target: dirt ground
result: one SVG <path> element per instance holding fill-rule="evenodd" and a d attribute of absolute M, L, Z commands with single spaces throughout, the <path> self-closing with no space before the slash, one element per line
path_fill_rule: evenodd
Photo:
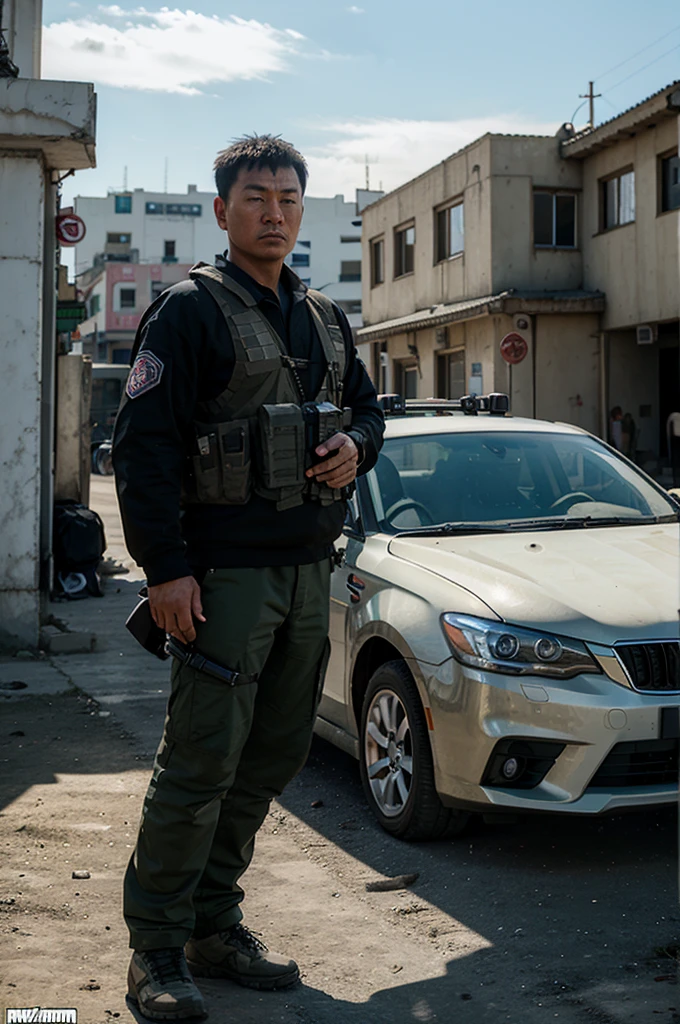
<path fill-rule="evenodd" d="M 354 760 L 317 738 L 305 768 L 273 807 L 258 837 L 253 863 L 245 878 L 245 920 L 272 947 L 299 961 L 303 984 L 287 992 L 257 993 L 225 982 L 201 980 L 212 1024 L 407 1024 L 679 1024 L 680 1015 L 676 957 L 680 935 L 677 883 L 677 823 L 673 809 L 595 819 L 536 816 L 501 825 L 478 824 L 460 839 L 404 845 L 382 831 L 367 808 Z M 129 949 L 121 909 L 121 881 L 131 852 L 168 692 L 168 668 L 136 646 L 122 624 L 135 602 L 141 574 L 125 551 L 110 478 L 93 478 L 93 505 L 105 516 L 110 555 L 131 571 L 107 581 L 104 597 L 55 607 L 74 629 L 97 633 L 95 652 L 26 661 L 0 658 L 0 1024 L 8 1007 L 76 1008 L 79 1024 L 132 1022 L 136 1015 L 124 996 Z M 407 889 L 370 893 L 365 883 L 408 873 L 419 876 Z M 89 878 L 72 878 L 73 872 L 89 871 Z"/>

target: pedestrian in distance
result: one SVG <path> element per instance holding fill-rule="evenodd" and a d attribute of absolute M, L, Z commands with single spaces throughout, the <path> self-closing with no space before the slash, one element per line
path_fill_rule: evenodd
<path fill-rule="evenodd" d="M 295 960 L 272 953 L 242 922 L 240 879 L 251 860 L 255 838 L 271 804 L 306 761 L 328 656 L 329 583 L 333 543 L 342 530 L 349 487 L 376 463 L 385 424 L 372 383 L 356 353 L 347 317 L 327 296 L 307 288 L 283 261 L 297 243 L 308 171 L 303 157 L 287 142 L 268 135 L 243 138 L 218 154 L 215 165 L 217 223 L 228 235 L 229 249 L 211 265 L 197 263 L 186 280 L 164 292 L 143 315 L 133 350 L 132 365 L 114 434 L 113 457 L 119 501 L 128 549 L 146 572 L 150 607 L 155 623 L 171 636 L 236 674 L 234 686 L 174 660 L 165 726 L 143 810 L 137 842 L 124 882 L 124 910 L 132 950 L 127 991 L 143 1015 L 154 1020 L 179 1020 L 207 1015 L 195 977 L 224 978 L 255 989 L 283 989 L 299 980 Z"/>

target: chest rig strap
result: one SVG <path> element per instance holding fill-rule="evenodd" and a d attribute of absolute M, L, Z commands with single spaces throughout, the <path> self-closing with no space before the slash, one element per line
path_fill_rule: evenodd
<path fill-rule="evenodd" d="M 341 409 L 343 404 L 342 400 L 343 382 L 346 365 L 346 352 L 344 338 L 332 303 L 328 297 L 319 291 L 309 289 L 307 293 L 308 305 L 312 319 L 323 348 L 327 363 L 327 389 L 332 401 Z"/>

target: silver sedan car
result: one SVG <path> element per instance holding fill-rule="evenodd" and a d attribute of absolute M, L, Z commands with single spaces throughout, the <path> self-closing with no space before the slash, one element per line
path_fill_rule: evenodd
<path fill-rule="evenodd" d="M 677 605 L 680 593 L 678 503 L 649 477 L 595 436 L 570 425 L 475 412 L 480 400 L 467 403 L 469 415 L 451 409 L 452 403 L 433 403 L 388 420 L 384 447 L 375 468 L 359 481 L 341 541 L 345 559 L 331 579 L 331 654 L 316 726 L 317 733 L 358 757 L 367 800 L 386 831 L 405 839 L 424 839 L 461 832 L 472 813 L 545 811 L 589 815 L 674 802 L 677 796 L 680 677 Z"/>

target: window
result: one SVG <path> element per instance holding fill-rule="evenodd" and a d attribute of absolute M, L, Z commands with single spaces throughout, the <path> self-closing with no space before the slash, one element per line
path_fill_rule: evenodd
<path fill-rule="evenodd" d="M 465 377 L 465 354 L 463 349 L 458 351 L 437 355 L 437 394 L 439 398 L 452 399 L 459 398 L 466 394 Z"/>
<path fill-rule="evenodd" d="M 101 298 L 99 294 L 91 296 L 90 302 L 89 315 L 93 316 L 99 312 L 101 308 Z"/>
<path fill-rule="evenodd" d="M 635 221 L 635 180 L 634 171 L 630 170 L 601 182 L 601 229 L 606 230 Z"/>
<path fill-rule="evenodd" d="M 436 262 L 440 262 L 462 252 L 464 248 L 464 203 L 460 202 L 436 212 Z"/>
<path fill-rule="evenodd" d="M 680 156 L 676 153 L 661 159 L 661 211 L 666 212 L 680 208 Z"/>
<path fill-rule="evenodd" d="M 134 309 L 136 305 L 136 288 L 121 288 L 119 293 L 120 305 L 120 309 Z"/>
<path fill-rule="evenodd" d="M 311 241 L 305 241 L 297 239 L 297 245 L 301 247 L 304 247 L 310 249 L 311 247 Z"/>
<path fill-rule="evenodd" d="M 370 247 L 371 275 L 371 286 L 374 287 L 384 282 L 385 277 L 384 270 L 384 239 L 379 239 L 371 242 Z"/>
<path fill-rule="evenodd" d="M 538 247 L 571 248 L 576 247 L 576 195 L 534 191 L 533 204 L 534 245 Z"/>
<path fill-rule="evenodd" d="M 177 262 L 176 251 L 176 244 L 175 240 L 165 240 L 164 245 L 164 251 L 163 262 Z"/>
<path fill-rule="evenodd" d="M 398 277 L 414 272 L 415 225 L 412 225 L 395 232 L 395 262 L 394 277 Z"/>
<path fill-rule="evenodd" d="M 115 214 L 130 214 L 132 209 L 132 195 L 115 195 Z"/>
<path fill-rule="evenodd" d="M 341 261 L 340 282 L 357 282 L 361 281 L 361 260 L 354 260 L 352 261 Z"/>
<path fill-rule="evenodd" d="M 357 236 L 341 236 L 339 241 L 343 244 L 354 243 L 361 243 L 361 235 Z"/>
<path fill-rule="evenodd" d="M 291 258 L 291 266 L 296 267 L 310 267 L 310 253 L 297 253 L 293 252 Z"/>
<path fill-rule="evenodd" d="M 347 314 L 360 314 L 362 309 L 362 304 L 361 299 L 353 299 L 349 300 L 338 300 L 337 305 Z"/>
<path fill-rule="evenodd" d="M 163 292 L 170 285 L 168 285 L 161 281 L 151 281 L 151 302 L 155 301 Z"/>
<path fill-rule="evenodd" d="M 165 203 L 164 212 L 168 215 L 195 216 L 200 216 L 202 213 L 202 206 L 199 204 Z M 153 206 L 158 204 L 149 204 Z"/>
<path fill-rule="evenodd" d="M 131 235 L 126 233 L 109 233 L 107 235 L 107 244 L 130 244 L 131 240 Z"/>
<path fill-rule="evenodd" d="M 165 213 L 165 208 L 164 204 L 160 203 L 152 202 L 147 202 L 145 205 L 145 212 L 152 215 L 163 214 Z"/>

